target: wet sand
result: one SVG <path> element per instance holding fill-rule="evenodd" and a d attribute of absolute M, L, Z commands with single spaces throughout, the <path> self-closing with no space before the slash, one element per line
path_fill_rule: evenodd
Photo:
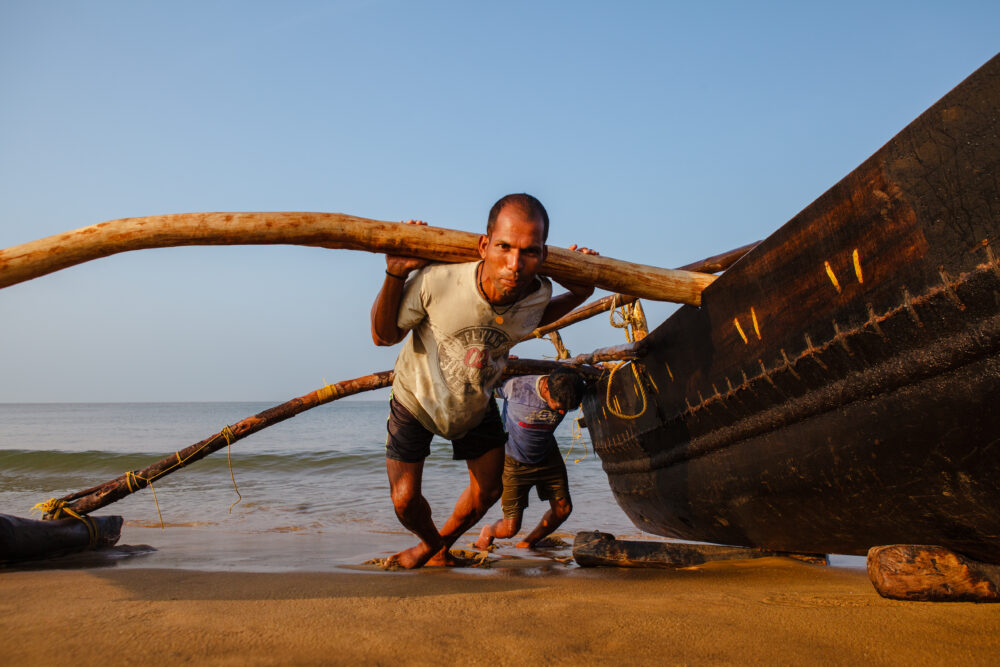
<path fill-rule="evenodd" d="M 697 664 L 761 662 L 771 664 L 994 664 L 1000 652 L 1000 605 L 905 603 L 879 598 L 862 570 L 809 565 L 778 558 L 712 564 L 682 571 L 588 570 L 534 557 L 500 560 L 489 570 L 427 570 L 416 572 L 385 572 L 363 567 L 327 572 L 255 573 L 109 567 L 68 570 L 0 570 L 0 663 L 15 665 L 59 664 L 98 665 L 146 662 L 216 664 L 430 664 L 453 663 L 512 664 L 531 662 L 546 664 L 646 663 Z"/>

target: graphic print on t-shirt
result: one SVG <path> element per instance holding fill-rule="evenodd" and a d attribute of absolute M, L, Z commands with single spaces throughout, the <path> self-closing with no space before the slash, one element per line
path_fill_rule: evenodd
<path fill-rule="evenodd" d="M 563 416 L 548 409 L 539 409 L 527 415 L 523 420 L 518 422 L 519 427 L 553 431 L 561 421 Z"/>
<path fill-rule="evenodd" d="M 442 374 L 451 391 L 460 395 L 469 395 L 481 392 L 485 386 L 496 378 L 501 370 L 501 361 L 510 347 L 510 338 L 503 330 L 490 327 L 470 327 L 459 330 L 454 336 L 442 336 L 438 348 L 438 355 Z"/>

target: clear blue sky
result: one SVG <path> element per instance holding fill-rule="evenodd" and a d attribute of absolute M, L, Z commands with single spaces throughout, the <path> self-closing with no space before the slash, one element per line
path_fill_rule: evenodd
<path fill-rule="evenodd" d="M 610 256 L 669 268 L 764 237 L 825 191 L 999 49 L 1000 2 L 589 3 L 233 2 L 102 2 L 5 0 L 0 9 L 0 248 L 120 217 L 196 211 L 327 210 L 392 221 L 413 217 L 451 228 L 480 232 L 492 201 L 511 191 L 528 191 L 544 201 L 552 217 L 551 245 L 585 244 Z M 369 337 L 368 310 L 383 275 L 383 258 L 371 254 L 288 247 L 210 247 L 119 254 L 0 291 L 0 402 L 285 400 L 330 382 L 392 367 L 397 348 L 375 349 Z M 623 341 L 604 319 L 567 330 L 565 340 L 574 354 Z M 516 352 L 526 357 L 552 354 L 549 343 L 534 343 Z M 673 307 L 649 305 L 651 320 L 662 320 Z"/>

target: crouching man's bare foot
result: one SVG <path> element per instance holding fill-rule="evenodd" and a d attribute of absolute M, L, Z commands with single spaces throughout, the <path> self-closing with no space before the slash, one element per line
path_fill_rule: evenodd
<path fill-rule="evenodd" d="M 478 539 L 473 545 L 476 549 L 485 550 L 489 549 L 493 542 L 494 538 L 491 525 L 485 525 L 483 528 Z"/>
<path fill-rule="evenodd" d="M 525 549 L 534 547 L 534 543 L 526 541 L 521 541 L 516 543 L 515 547 L 521 549 Z"/>
<path fill-rule="evenodd" d="M 389 557 L 386 562 L 389 566 L 394 565 L 406 569 L 415 569 L 430 564 L 430 560 L 440 551 L 441 546 L 430 546 L 423 542 L 417 545 Z"/>

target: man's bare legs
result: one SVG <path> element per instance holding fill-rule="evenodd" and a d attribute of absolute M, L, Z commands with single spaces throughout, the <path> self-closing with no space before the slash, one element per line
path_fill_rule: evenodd
<path fill-rule="evenodd" d="M 567 499 L 551 499 L 550 508 L 545 514 L 540 522 L 526 538 L 516 544 L 516 548 L 529 548 L 556 530 L 568 517 L 572 510 L 572 503 Z M 474 546 L 479 549 L 488 549 L 496 537 L 502 539 L 513 537 L 521 527 L 522 514 L 518 513 L 516 517 L 502 519 L 491 525 L 484 526 Z"/>
<path fill-rule="evenodd" d="M 516 548 L 529 548 L 533 546 L 542 539 L 556 530 L 568 517 L 572 510 L 572 505 L 570 499 L 550 499 L 550 508 L 543 516 L 539 523 L 524 540 L 516 544 Z"/>
<path fill-rule="evenodd" d="M 421 540 L 420 544 L 391 556 L 389 561 L 408 569 L 417 568 L 423 565 L 442 548 L 443 541 L 433 522 L 430 507 L 421 492 L 423 462 L 409 463 L 387 458 L 386 462 L 392 500 L 396 514 L 401 524 L 416 535 Z"/>
<path fill-rule="evenodd" d="M 488 524 L 484 526 L 477 541 L 473 544 L 476 548 L 481 550 L 488 549 L 493 542 L 495 538 L 506 539 L 514 536 L 520 530 L 522 514 L 519 512 L 516 517 L 504 518 L 492 524 Z"/>
<path fill-rule="evenodd" d="M 499 499 L 502 489 L 502 476 L 505 454 L 504 447 L 500 446 L 488 451 L 477 458 L 467 460 L 470 482 L 460 497 L 451 515 L 440 531 L 440 537 L 445 545 L 426 563 L 429 565 L 447 565 L 453 562 L 448 550 L 458 538 L 475 525 L 495 503 Z"/>

